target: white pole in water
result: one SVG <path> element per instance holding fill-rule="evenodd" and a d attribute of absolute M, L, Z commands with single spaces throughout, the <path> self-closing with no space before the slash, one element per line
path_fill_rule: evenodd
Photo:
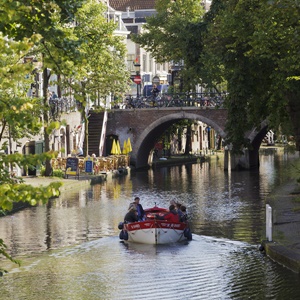
<path fill-rule="evenodd" d="M 266 236 L 267 240 L 271 242 L 272 240 L 272 207 L 268 204 L 266 204 Z"/>

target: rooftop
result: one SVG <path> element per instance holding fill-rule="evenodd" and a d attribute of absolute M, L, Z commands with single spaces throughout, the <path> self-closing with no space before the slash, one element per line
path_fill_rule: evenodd
<path fill-rule="evenodd" d="M 118 11 L 126 11 L 129 6 L 130 9 L 128 10 L 132 11 L 136 10 L 149 9 L 154 9 L 155 1 L 156 0 L 110 0 L 109 3 L 110 6 L 114 9 Z"/>

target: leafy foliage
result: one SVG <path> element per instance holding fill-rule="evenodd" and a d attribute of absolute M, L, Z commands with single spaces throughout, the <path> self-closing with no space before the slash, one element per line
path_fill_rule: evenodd
<path fill-rule="evenodd" d="M 107 20 L 107 9 L 104 4 L 95 0 L 88 0 L 76 14 L 76 26 L 66 26 L 62 29 L 75 46 L 73 50 L 69 51 L 67 56 L 59 65 L 60 70 L 63 75 L 62 84 L 71 86 L 74 93 L 75 98 L 82 103 L 82 117 L 85 123 L 88 124 L 88 119 L 86 113 L 86 109 L 91 103 L 96 103 L 96 107 L 103 109 L 106 105 L 106 96 L 110 94 L 118 95 L 123 94 L 128 88 L 128 79 L 130 75 L 127 70 L 125 63 L 125 57 L 126 47 L 124 41 L 124 37 L 116 35 L 114 32 L 117 28 L 117 24 L 112 20 Z M 88 152 L 88 134 L 87 130 L 88 126 L 85 127 L 86 154 Z M 71 84 L 69 78 L 73 79 Z"/>
<path fill-rule="evenodd" d="M 0 206 L 1 206 L 3 210 L 9 211 L 13 209 L 13 204 L 19 202 L 23 202 L 28 203 L 33 206 L 39 203 L 45 203 L 51 198 L 59 195 L 58 187 L 62 186 L 60 182 L 55 182 L 46 187 L 41 187 L 37 188 L 30 185 L 24 184 L 21 180 L 15 179 L 13 183 L 2 183 L 1 186 L 0 196 L 1 196 Z"/>
<path fill-rule="evenodd" d="M 50 176 L 51 170 L 50 160 L 58 154 L 50 151 L 49 138 L 54 129 L 59 128 L 60 124 L 50 118 L 48 92 L 49 80 L 51 73 L 59 74 L 61 79 L 59 83 L 62 88 L 67 86 L 73 89 L 76 99 L 82 102 L 85 108 L 88 98 L 94 101 L 112 92 L 121 93 L 126 90 L 129 76 L 125 66 L 125 44 L 121 37 L 115 35 L 116 23 L 107 19 L 106 6 L 101 2 L 93 0 L 84 1 L 66 0 L 37 1 L 33 0 L 16 1 L 8 0 L 0 0 L 0 99 L 0 139 L 10 139 L 16 141 L 21 137 L 36 135 L 42 128 L 44 137 L 46 154 L 38 155 L 27 155 L 13 154 L 0 156 L 0 211 L 4 213 L 11 210 L 15 202 L 24 202 L 34 205 L 38 203 L 45 203 L 50 198 L 58 195 L 59 183 L 53 183 L 46 187 L 35 188 L 27 185 L 21 179 L 14 176 L 13 171 L 16 166 L 23 168 L 34 168 L 45 163 L 45 175 Z M 32 71 L 33 67 L 30 62 L 25 64 L 23 58 L 29 56 L 34 57 L 40 61 L 43 78 L 43 99 L 27 97 L 27 92 L 33 78 Z M 0 244 L 0 253 L 15 262 L 7 253 L 5 244 L 1 239 Z M 43 118 L 43 126 L 40 122 L 41 114 Z M 2 150 L 7 148 L 4 142 Z"/>
<path fill-rule="evenodd" d="M 39 33 L 43 38 L 51 36 L 55 37 L 58 33 L 59 36 L 59 31 L 56 25 L 59 20 L 66 24 L 71 22 L 74 20 L 74 16 L 77 10 L 81 7 L 85 0 L 39 0 L 41 1 L 29 0 L 18 1 L 10 0 L 0 0 L 0 31 L 5 34 L 15 38 L 15 40 L 21 40 L 25 37 L 31 37 Z"/>
<path fill-rule="evenodd" d="M 39 99 L 30 98 L 27 94 L 32 78 L 32 65 L 29 63 L 24 63 L 23 59 L 29 52 L 33 44 L 27 38 L 19 42 L 7 39 L 0 32 L 0 116 L 0 124 L 1 128 L 0 137 L 0 142 L 4 138 L 11 138 L 15 140 L 22 137 L 36 134 L 40 131 L 41 125 L 39 121 L 40 112 Z"/>
<path fill-rule="evenodd" d="M 17 141 L 18 138 L 35 135 L 41 131 L 40 115 L 44 112 L 45 130 L 45 136 L 47 132 L 48 121 L 47 117 L 49 109 L 47 101 L 43 103 L 37 98 L 29 98 L 27 93 L 33 78 L 32 71 L 33 67 L 30 62 L 26 63 L 25 58 L 40 51 L 41 57 L 45 57 L 44 61 L 47 74 L 47 66 L 57 65 L 53 62 L 53 57 L 49 51 L 53 44 L 61 49 L 60 56 L 65 51 L 62 46 L 64 42 L 58 44 L 57 41 L 64 41 L 64 33 L 58 25 L 63 20 L 64 24 L 69 24 L 82 1 L 9 1 L 1 1 L 0 1 L 0 91 L 0 142 L 4 139 Z M 0 208 L 2 212 L 10 211 L 13 207 L 14 203 L 23 202 L 33 205 L 44 203 L 54 196 L 58 196 L 60 183 L 53 183 L 46 187 L 34 187 L 24 184 L 22 178 L 18 178 L 13 175 L 13 171 L 16 166 L 20 168 L 34 168 L 39 165 L 50 160 L 57 153 L 48 152 L 41 155 L 1 154 L 0 159 Z M 0 245 L 0 253 L 13 262 L 17 262 L 6 252 L 6 247 L 2 239 Z M 1 150 L 6 148 L 5 142 Z M 5 271 L 1 269 L 0 275 Z M 47 76 L 43 82 L 47 82 Z M 46 91 L 45 100 L 47 95 Z"/>
<path fill-rule="evenodd" d="M 71 29 L 67 28 L 74 40 L 78 41 L 77 54 L 76 61 L 73 56 L 72 62 L 68 61 L 68 66 L 64 65 L 65 70 L 69 70 L 69 76 L 76 80 L 73 87 L 79 100 L 85 105 L 86 98 L 85 95 L 88 95 L 89 99 L 94 102 L 111 93 L 117 94 L 125 92 L 128 87 L 128 79 L 130 75 L 126 69 L 125 60 L 126 46 L 124 42 L 124 37 L 116 35 L 114 32 L 117 28 L 117 24 L 112 20 L 108 20 L 106 15 L 107 7 L 102 3 L 95 0 L 89 0 L 76 14 L 76 26 Z"/>
<path fill-rule="evenodd" d="M 61 186 L 61 182 L 54 182 L 47 186 L 35 187 L 25 184 L 22 178 L 19 178 L 14 175 L 12 175 L 10 170 L 17 166 L 20 168 L 33 168 L 40 164 L 48 158 L 54 157 L 55 153 L 50 153 L 38 155 L 24 155 L 17 153 L 16 154 L 6 155 L 4 154 L 0 155 L 0 183 L 1 187 L 0 192 L 0 206 L 2 213 L 10 212 L 16 203 L 20 202 L 27 203 L 30 205 L 36 205 L 40 203 L 46 203 L 51 198 L 59 195 L 59 187 Z M 20 262 L 13 259 L 6 251 L 6 246 L 3 240 L 0 238 L 0 255 L 4 256 L 13 262 L 20 264 Z M 0 268 L 0 276 L 6 271 Z"/>
<path fill-rule="evenodd" d="M 0 239 L 0 255 L 2 255 L 13 262 L 19 265 L 20 267 L 20 261 L 14 259 L 6 253 L 7 247 L 4 242 L 3 239 Z M 0 276 L 3 276 L 4 273 L 6 273 L 8 272 L 4 269 L 0 267 Z"/>
<path fill-rule="evenodd" d="M 213 1 L 212 11 L 206 16 L 210 23 L 205 43 L 204 64 L 206 69 L 211 69 L 211 77 L 224 78 L 228 83 L 229 96 L 227 100 L 229 115 L 227 126 L 228 138 L 237 150 L 249 144 L 244 139 L 245 133 L 255 125 L 259 128 L 262 121 L 268 119 L 270 128 L 276 129 L 283 124 L 293 124 L 293 133 L 296 137 L 299 149 L 300 144 L 299 119 L 299 81 L 297 77 L 299 73 L 299 53 L 296 49 L 299 44 L 299 4 L 291 0 L 277 1 L 230 0 L 226 2 Z"/>
<path fill-rule="evenodd" d="M 61 74 L 60 64 L 65 61 L 70 61 L 70 57 L 76 60 L 76 49 L 78 46 L 78 41 L 71 38 L 68 30 L 64 29 L 73 27 L 75 14 L 85 1 L 79 1 L 75 0 L 67 1 L 48 1 L 42 0 L 37 2 L 33 0 L 17 1 L 4 1 L 0 0 L 1 7 L 0 14 L 0 29 L 4 35 L 16 41 L 21 41 L 26 38 L 35 43 L 32 49 L 32 54 L 39 58 L 42 65 L 43 73 L 43 101 L 41 107 L 43 113 L 45 150 L 46 152 L 50 151 L 49 134 L 51 124 L 51 120 L 49 114 L 48 88 L 50 75 L 49 71 L 51 70 L 57 74 Z M 49 176 L 52 172 L 50 162 L 47 158 L 46 163 L 46 170 L 45 175 Z"/>

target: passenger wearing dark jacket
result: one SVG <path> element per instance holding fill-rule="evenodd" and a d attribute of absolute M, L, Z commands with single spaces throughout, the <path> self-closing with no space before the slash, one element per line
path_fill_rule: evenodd
<path fill-rule="evenodd" d="M 134 200 L 135 201 L 131 203 L 130 206 L 134 205 L 135 206 L 137 210 L 138 218 L 139 221 L 142 221 L 146 218 L 143 217 L 145 217 L 145 213 L 143 208 L 141 204 L 140 203 L 140 199 L 139 197 L 135 197 Z"/>
<path fill-rule="evenodd" d="M 139 221 L 138 220 L 138 217 L 136 207 L 133 205 L 132 204 L 129 208 L 129 210 L 125 216 L 124 218 L 124 222 L 130 223 L 135 222 Z"/>
<path fill-rule="evenodd" d="M 158 215 L 156 215 L 156 218 L 159 219 L 168 221 L 174 223 L 179 222 L 180 220 L 174 205 L 170 205 L 169 209 L 169 213 L 168 213 L 162 217 L 161 217 Z"/>
<path fill-rule="evenodd" d="M 181 213 L 182 213 L 180 217 L 180 221 L 182 222 L 186 222 L 188 221 L 188 217 L 186 209 L 186 207 L 182 205 L 181 208 Z"/>

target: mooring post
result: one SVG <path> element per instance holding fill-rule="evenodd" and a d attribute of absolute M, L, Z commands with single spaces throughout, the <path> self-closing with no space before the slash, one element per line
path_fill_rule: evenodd
<path fill-rule="evenodd" d="M 266 204 L 266 236 L 267 240 L 271 242 L 272 240 L 272 207 L 268 204 Z"/>

